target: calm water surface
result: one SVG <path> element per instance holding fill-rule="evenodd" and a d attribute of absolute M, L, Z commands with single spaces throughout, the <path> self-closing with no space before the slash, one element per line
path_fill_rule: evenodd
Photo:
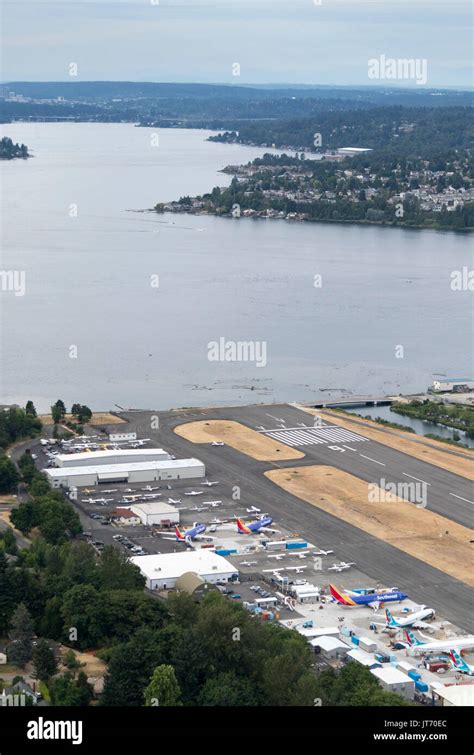
<path fill-rule="evenodd" d="M 353 226 L 145 213 L 138 211 L 185 194 L 194 195 L 229 183 L 231 177 L 217 172 L 226 165 L 249 161 L 265 150 L 207 143 L 205 131 L 160 130 L 158 146 L 152 146 L 153 130 L 135 128 L 129 124 L 18 124 L 2 124 L 1 134 L 27 144 L 36 157 L 2 164 L 2 270 L 26 271 L 25 296 L 0 291 L 1 338 L 0 402 L 33 400 L 43 410 L 60 396 L 67 404 L 78 401 L 96 409 L 120 406 L 158 409 L 186 405 L 218 405 L 334 398 L 344 392 L 360 395 L 413 392 L 427 388 L 433 372 L 472 375 L 472 292 L 450 290 L 450 272 L 474 265 L 469 239 L 460 235 Z M 265 367 L 248 362 L 209 362 L 207 344 L 222 337 L 229 341 L 264 341 L 268 353 Z M 323 276 L 321 288 L 314 285 L 317 275 Z"/>

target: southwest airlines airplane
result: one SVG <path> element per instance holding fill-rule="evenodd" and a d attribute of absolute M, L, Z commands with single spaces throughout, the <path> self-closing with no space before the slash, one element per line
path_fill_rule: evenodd
<path fill-rule="evenodd" d="M 236 519 L 238 533 L 247 535 L 251 534 L 256 533 L 272 524 L 273 519 L 269 516 L 265 516 L 260 519 L 253 522 L 247 525 L 239 518 Z"/>
<path fill-rule="evenodd" d="M 176 540 L 180 542 L 186 542 L 190 540 L 199 539 L 199 537 L 206 529 L 206 524 L 195 523 L 192 528 L 182 533 L 178 526 L 175 527 Z"/>
<path fill-rule="evenodd" d="M 398 590 L 393 590 L 385 592 L 366 594 L 353 593 L 350 595 L 338 590 L 334 585 L 330 584 L 329 589 L 332 597 L 338 604 L 349 606 L 358 606 L 368 605 L 376 610 L 383 604 L 389 602 L 400 602 L 408 597 L 406 594 Z"/>

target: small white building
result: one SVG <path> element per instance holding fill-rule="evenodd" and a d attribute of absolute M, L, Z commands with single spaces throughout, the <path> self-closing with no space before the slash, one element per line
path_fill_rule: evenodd
<path fill-rule="evenodd" d="M 306 604 L 315 603 L 319 601 L 320 597 L 320 589 L 312 584 L 307 583 L 303 585 L 292 585 L 290 589 L 291 594 L 295 597 L 296 601 L 301 604 Z"/>
<path fill-rule="evenodd" d="M 155 525 L 162 526 L 169 523 L 178 525 L 180 521 L 180 517 L 179 510 L 172 506 L 166 503 L 157 501 L 133 504 L 130 508 L 133 513 L 140 519 L 141 523 L 147 526 Z"/>
<path fill-rule="evenodd" d="M 436 688 L 432 684 L 432 691 L 434 698 L 440 702 L 445 707 L 453 706 L 462 707 L 474 707 L 474 683 L 464 683 L 457 685 L 445 685 L 437 684 Z"/>
<path fill-rule="evenodd" d="M 147 588 L 151 590 L 162 590 L 174 588 L 177 580 L 185 573 L 192 572 L 201 577 L 205 582 L 214 583 L 222 581 L 227 582 L 237 579 L 239 575 L 238 569 L 223 557 L 208 549 L 196 550 L 176 553 L 160 554 L 133 557 L 129 560 L 138 567 L 145 578 Z"/>
<path fill-rule="evenodd" d="M 133 441 L 137 440 L 137 432 L 112 432 L 114 433 L 109 433 L 108 437 L 110 442 L 125 441 Z"/>
<path fill-rule="evenodd" d="M 5 665 L 7 662 L 7 656 L 6 649 L 4 646 L 0 646 L 0 665 Z"/>
<path fill-rule="evenodd" d="M 354 648 L 347 653 L 347 658 L 355 661 L 369 668 L 378 664 L 378 663 L 373 654 L 370 654 L 358 648 Z"/>
<path fill-rule="evenodd" d="M 371 673 L 378 679 L 379 683 L 385 691 L 396 693 L 409 700 L 413 700 L 415 693 L 415 682 L 406 674 L 390 665 L 386 665 L 380 668 L 375 668 L 371 669 Z"/>
<path fill-rule="evenodd" d="M 305 637 L 309 640 L 319 637 L 324 636 L 333 636 L 338 637 L 339 633 L 339 628 L 335 626 L 333 627 L 307 627 L 299 626 L 295 629 L 300 634 Z"/>
<path fill-rule="evenodd" d="M 129 525 L 137 525 L 141 524 L 141 518 L 128 508 L 124 507 L 118 507 L 112 511 L 110 515 L 110 518 L 115 520 L 116 524 Z"/>
<path fill-rule="evenodd" d="M 349 646 L 341 640 L 332 636 L 323 635 L 323 636 L 312 639 L 309 643 L 313 648 L 315 652 L 320 652 L 323 657 L 329 660 L 338 660 L 344 657 L 350 650 Z"/>
<path fill-rule="evenodd" d="M 111 464 L 122 464 L 170 460 L 169 454 L 162 449 L 137 449 L 102 450 L 98 451 L 82 452 L 71 454 L 60 454 L 55 457 L 55 464 L 59 467 L 88 466 L 99 466 Z"/>
<path fill-rule="evenodd" d="M 184 459 L 108 465 L 50 468 L 43 470 L 53 488 L 65 488 L 91 486 L 103 483 L 117 483 L 150 482 L 164 480 L 201 478 L 205 476 L 205 465 L 196 458 Z"/>

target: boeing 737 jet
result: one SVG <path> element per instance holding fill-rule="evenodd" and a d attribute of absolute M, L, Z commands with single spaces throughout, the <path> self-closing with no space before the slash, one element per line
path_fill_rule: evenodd
<path fill-rule="evenodd" d="M 390 602 L 398 602 L 402 601 L 408 597 L 405 593 L 395 590 L 364 595 L 349 595 L 337 589 L 334 585 L 330 584 L 329 587 L 330 593 L 335 602 L 347 606 L 368 605 L 376 610 L 385 603 Z"/>

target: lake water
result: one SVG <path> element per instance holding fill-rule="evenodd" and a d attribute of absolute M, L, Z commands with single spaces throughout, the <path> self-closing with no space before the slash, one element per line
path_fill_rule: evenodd
<path fill-rule="evenodd" d="M 363 406 L 346 409 L 351 413 L 365 417 L 370 417 L 373 419 L 379 418 L 410 427 L 419 435 L 433 434 L 445 438 L 452 440 L 455 433 L 460 437 L 460 443 L 468 446 L 474 449 L 474 440 L 467 437 L 463 431 L 457 431 L 446 426 L 396 413 L 390 410 L 390 406 L 386 406 L 368 407 Z"/>
<path fill-rule="evenodd" d="M 31 160 L 2 162 L 2 270 L 25 272 L 25 296 L 0 290 L 1 339 L 0 402 L 33 400 L 43 410 L 58 398 L 106 410 L 114 405 L 158 409 L 188 405 L 218 405 L 336 398 L 342 392 L 368 395 L 423 391 L 431 382 L 431 373 L 472 374 L 472 292 L 450 290 L 450 273 L 473 265 L 469 238 L 451 233 L 356 226 L 140 213 L 155 203 L 204 192 L 229 183 L 231 177 L 217 172 L 227 164 L 246 162 L 265 150 L 206 142 L 205 131 L 140 129 L 128 124 L 2 124 L 1 133 L 28 145 L 35 156 Z M 267 358 L 256 362 L 209 361 L 207 344 L 221 340 L 263 342 Z M 152 146 L 155 132 L 160 144 Z"/>

